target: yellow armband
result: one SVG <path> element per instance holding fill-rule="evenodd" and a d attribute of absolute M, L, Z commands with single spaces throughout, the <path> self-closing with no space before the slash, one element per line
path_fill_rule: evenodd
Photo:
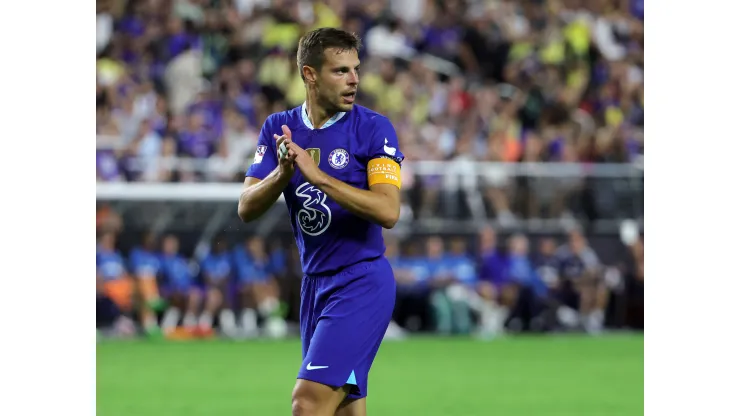
<path fill-rule="evenodd" d="M 367 167 L 367 177 L 369 186 L 382 183 L 391 184 L 401 189 L 400 165 L 393 160 L 381 157 L 369 161 Z"/>

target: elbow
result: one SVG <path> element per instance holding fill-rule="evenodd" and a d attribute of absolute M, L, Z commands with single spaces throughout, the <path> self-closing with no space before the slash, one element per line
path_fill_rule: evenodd
<path fill-rule="evenodd" d="M 242 222 L 247 223 L 253 220 L 255 216 L 253 214 L 249 208 L 248 204 L 242 201 L 240 201 L 238 205 L 238 207 L 237 212 L 239 217 Z"/>
<path fill-rule="evenodd" d="M 382 218 L 380 222 L 381 226 L 386 229 L 390 229 L 394 228 L 398 221 L 400 216 L 400 214 L 399 210 L 397 210 L 392 213 L 390 213 Z"/>

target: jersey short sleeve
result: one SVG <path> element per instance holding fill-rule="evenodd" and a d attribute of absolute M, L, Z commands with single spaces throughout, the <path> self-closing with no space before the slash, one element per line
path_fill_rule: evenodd
<path fill-rule="evenodd" d="M 369 160 L 380 158 L 390 159 L 400 165 L 405 157 L 399 148 L 398 139 L 395 129 L 388 118 L 378 115 L 371 120 L 372 130 L 370 141 Z"/>
<path fill-rule="evenodd" d="M 400 167 L 404 157 L 403 153 L 399 149 L 398 139 L 395 130 L 390 122 L 386 117 L 378 115 L 371 120 L 372 127 L 371 132 L 369 154 L 367 170 L 368 182 L 370 186 L 384 183 L 394 185 L 401 189 L 401 176 Z"/>
<path fill-rule="evenodd" d="M 250 176 L 262 180 L 277 167 L 277 158 L 274 144 L 275 140 L 272 136 L 275 132 L 272 131 L 272 115 L 265 120 L 259 135 L 257 146 L 255 151 L 253 163 L 248 169 L 245 176 Z"/>

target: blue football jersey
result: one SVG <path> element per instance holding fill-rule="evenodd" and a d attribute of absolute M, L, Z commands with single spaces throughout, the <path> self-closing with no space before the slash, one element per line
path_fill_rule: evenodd
<path fill-rule="evenodd" d="M 188 262 L 182 255 L 163 255 L 161 258 L 161 262 L 162 272 L 165 280 L 168 285 L 174 288 L 182 289 L 186 289 L 192 284 L 193 278 Z"/>
<path fill-rule="evenodd" d="M 368 189 L 368 161 L 379 158 L 389 158 L 399 164 L 405 159 L 399 149 L 397 136 L 391 123 L 385 116 L 355 104 L 350 112 L 337 114 L 319 129 L 314 129 L 308 117 L 305 105 L 269 116 L 262 127 L 254 162 L 245 174 L 262 180 L 278 165 L 275 134 L 282 135 L 281 125 L 286 124 L 292 132 L 292 141 L 308 152 L 323 172 L 356 188 Z M 383 256 L 385 250 L 381 226 L 370 222 L 345 210 L 314 186 L 306 181 L 297 168 L 295 174 L 283 192 L 300 256 L 304 273 L 308 275 L 328 275 L 351 265 Z"/>
<path fill-rule="evenodd" d="M 451 271 L 454 277 L 461 282 L 467 284 L 474 284 L 477 279 L 477 272 L 475 263 L 473 259 L 465 255 L 450 255 L 446 257 L 446 265 Z"/>
<path fill-rule="evenodd" d="M 129 260 L 131 270 L 137 277 L 141 277 L 145 276 L 150 277 L 156 277 L 161 269 L 160 260 L 156 253 L 140 248 L 136 248 L 130 253 Z"/>
<path fill-rule="evenodd" d="M 205 278 L 214 280 L 215 281 L 219 281 L 230 278 L 232 271 L 232 266 L 231 259 L 228 252 L 217 254 L 210 254 L 205 257 L 201 263 L 201 270 Z"/>
<path fill-rule="evenodd" d="M 96 264 L 99 275 L 106 281 L 110 281 L 125 277 L 126 271 L 123 256 L 117 251 L 108 251 L 103 249 L 99 249 L 96 254 Z"/>

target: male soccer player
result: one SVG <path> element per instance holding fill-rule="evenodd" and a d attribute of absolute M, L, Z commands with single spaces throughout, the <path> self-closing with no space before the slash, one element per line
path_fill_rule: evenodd
<path fill-rule="evenodd" d="M 303 361 L 292 396 L 293 416 L 365 415 L 369 371 L 392 316 L 395 299 L 395 281 L 391 267 L 384 255 L 383 228 L 393 228 L 400 215 L 400 164 L 404 157 L 398 149 L 398 142 L 394 128 L 386 117 L 354 103 L 359 83 L 359 38 L 340 29 L 322 28 L 308 33 L 299 41 L 297 63 L 306 88 L 307 101 L 299 107 L 269 116 L 262 127 L 254 162 L 247 171 L 238 209 L 239 217 L 246 222 L 258 219 L 283 194 L 287 205 L 303 268 L 300 323 L 303 346 Z"/>
<path fill-rule="evenodd" d="M 162 328 L 166 335 L 170 336 L 177 335 L 176 327 L 184 310 L 183 326 L 187 334 L 195 334 L 197 327 L 197 315 L 201 305 L 202 293 L 195 285 L 194 278 L 187 259 L 179 253 L 179 239 L 174 235 L 170 234 L 165 236 L 162 241 L 161 267 L 165 285 L 163 292 L 167 293 L 168 301 L 170 305 L 163 318 Z"/>
<path fill-rule="evenodd" d="M 203 335 L 212 334 L 214 317 L 219 313 L 219 322 L 222 333 L 229 337 L 235 337 L 237 333 L 236 321 L 230 300 L 230 285 L 233 274 L 231 258 L 228 251 L 227 243 L 223 237 L 219 236 L 213 242 L 211 251 L 202 261 L 200 266 L 205 285 L 205 299 L 202 313 L 199 319 L 199 332 Z"/>

